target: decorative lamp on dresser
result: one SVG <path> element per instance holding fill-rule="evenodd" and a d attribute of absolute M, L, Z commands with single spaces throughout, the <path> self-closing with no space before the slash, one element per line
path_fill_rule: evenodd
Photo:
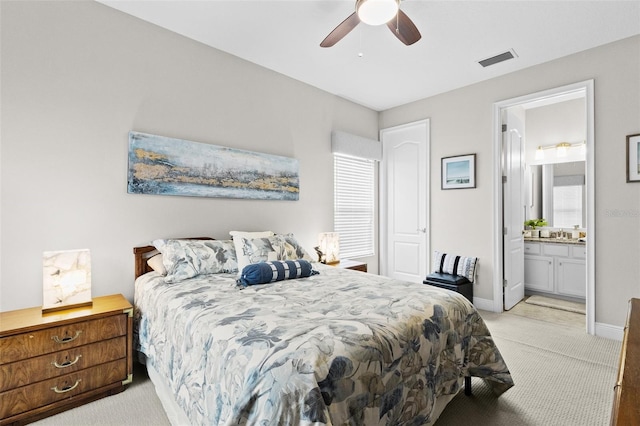
<path fill-rule="evenodd" d="M 121 294 L 94 298 L 92 307 L 72 308 L 43 314 L 41 307 L 30 308 L 0 313 L 0 425 L 18 425 L 28 423 L 121 391 L 132 381 L 132 333 L 133 307 Z"/>

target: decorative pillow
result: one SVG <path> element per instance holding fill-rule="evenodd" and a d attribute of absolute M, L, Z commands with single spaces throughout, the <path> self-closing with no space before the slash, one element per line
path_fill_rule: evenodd
<path fill-rule="evenodd" d="M 280 235 L 258 238 L 250 238 L 240 237 L 234 240 L 237 257 L 239 274 L 246 265 L 262 262 L 280 260 L 296 260 L 301 258 L 310 262 L 314 260 L 300 245 L 292 234 Z"/>
<path fill-rule="evenodd" d="M 447 273 L 453 275 L 463 276 L 471 282 L 473 282 L 475 277 L 475 270 L 477 263 L 477 257 L 471 257 L 459 256 L 435 251 L 434 254 L 433 266 L 434 268 L 433 272 L 438 273 Z"/>
<path fill-rule="evenodd" d="M 303 278 L 318 274 L 318 272 L 312 268 L 311 263 L 302 259 L 297 260 L 275 261 L 262 262 L 248 265 L 244 267 L 237 282 L 239 286 L 246 287 L 250 285 L 261 284 L 290 279 Z"/>
<path fill-rule="evenodd" d="M 164 282 L 173 283 L 199 275 L 236 272 L 238 268 L 234 244 L 231 240 L 164 240 L 158 241 L 157 249 L 162 253 L 163 263 L 167 272 Z"/>
<path fill-rule="evenodd" d="M 167 273 L 166 268 L 164 267 L 162 254 L 156 254 L 147 260 L 147 264 L 155 271 L 161 274 L 162 275 L 166 275 Z"/>
<path fill-rule="evenodd" d="M 293 233 L 287 234 L 281 234 L 280 237 L 282 238 L 284 247 L 284 259 L 280 260 L 290 260 L 303 259 L 312 262 L 316 260 L 315 258 L 311 257 L 308 253 L 298 242 Z"/>

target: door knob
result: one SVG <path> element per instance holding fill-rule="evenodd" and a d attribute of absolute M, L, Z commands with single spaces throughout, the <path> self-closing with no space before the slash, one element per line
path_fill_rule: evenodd
<path fill-rule="evenodd" d="M 426 233 L 427 230 L 425 226 L 424 228 L 418 228 L 417 231 L 419 232 Z"/>

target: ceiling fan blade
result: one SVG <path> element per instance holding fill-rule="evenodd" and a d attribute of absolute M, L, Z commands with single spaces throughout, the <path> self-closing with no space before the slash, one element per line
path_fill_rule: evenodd
<path fill-rule="evenodd" d="M 387 23 L 387 25 L 397 38 L 406 45 L 411 45 L 421 39 L 421 34 L 413 22 L 402 10 L 398 10 L 397 19 L 393 19 Z"/>
<path fill-rule="evenodd" d="M 344 37 L 357 26 L 361 22 L 356 12 L 354 12 L 341 23 L 321 42 L 320 47 L 330 47 L 334 45 Z"/>

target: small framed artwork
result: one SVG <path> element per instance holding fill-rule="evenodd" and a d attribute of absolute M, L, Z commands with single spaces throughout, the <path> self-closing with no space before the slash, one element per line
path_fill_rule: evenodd
<path fill-rule="evenodd" d="M 627 182 L 640 182 L 640 134 L 636 134 L 634 135 L 628 135 L 626 138 L 627 145 L 626 146 L 627 157 L 626 161 L 627 167 Z"/>
<path fill-rule="evenodd" d="M 476 154 L 470 154 L 461 156 L 445 157 L 441 159 L 441 185 L 442 189 L 455 189 L 474 188 L 476 187 L 475 176 L 475 162 Z"/>

